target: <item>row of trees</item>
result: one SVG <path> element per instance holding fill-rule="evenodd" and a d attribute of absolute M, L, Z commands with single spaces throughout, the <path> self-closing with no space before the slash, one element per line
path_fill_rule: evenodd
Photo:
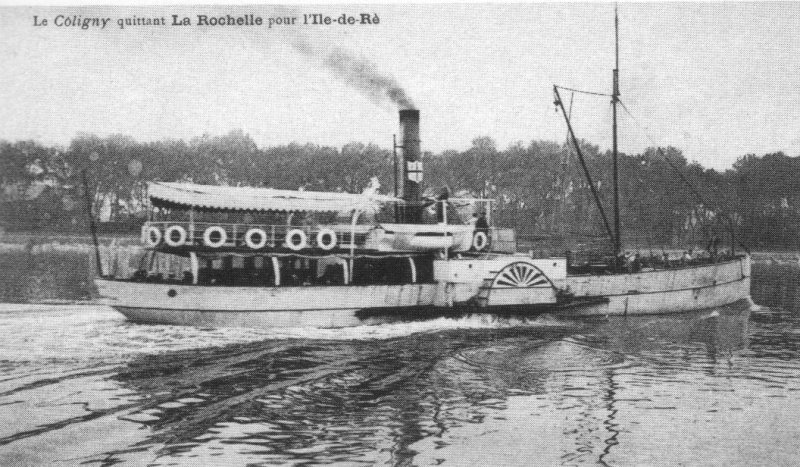
<path fill-rule="evenodd" d="M 377 176 L 383 193 L 394 192 L 393 152 L 370 144 L 350 143 L 340 148 L 297 143 L 260 149 L 246 133 L 235 131 L 223 136 L 204 136 L 187 141 L 172 140 L 144 143 L 119 134 L 103 138 L 87 134 L 78 135 L 68 147 L 49 147 L 30 141 L 0 142 L 0 185 L 2 189 L 0 221 L 6 230 L 83 229 L 85 220 L 82 174 L 86 173 L 97 215 L 115 222 L 137 224 L 142 215 L 145 200 L 144 182 L 154 180 L 314 190 L 360 192 Z M 794 174 L 800 173 L 800 159 L 780 154 L 742 156 L 732 168 L 722 173 L 691 163 L 675 148 L 649 149 L 639 155 L 620 155 L 621 217 L 626 243 L 656 246 L 689 242 L 702 243 L 716 236 L 728 240 L 734 230 L 738 240 L 754 247 L 799 247 L 800 241 L 794 233 L 800 231 L 800 180 Z M 425 185 L 433 196 L 446 186 L 452 194 L 494 198 L 496 224 L 516 227 L 521 235 L 575 240 L 603 236 L 606 232 L 572 147 L 548 141 L 519 142 L 500 150 L 491 138 L 476 138 L 469 150 L 424 154 Z M 609 217 L 613 215 L 610 153 L 583 141 L 580 145 Z"/>

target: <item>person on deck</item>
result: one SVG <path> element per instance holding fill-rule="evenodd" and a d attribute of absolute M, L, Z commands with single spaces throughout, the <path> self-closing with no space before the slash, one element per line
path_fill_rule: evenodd
<path fill-rule="evenodd" d="M 691 264 L 694 259 L 693 251 L 694 250 L 690 249 L 688 251 L 684 251 L 683 256 L 682 254 L 681 261 L 682 265 L 687 265 Z"/>
<path fill-rule="evenodd" d="M 484 249 L 486 249 L 491 243 L 491 238 L 489 234 L 489 225 L 486 218 L 485 213 L 480 213 L 475 223 L 474 230 L 474 235 L 477 235 L 479 233 L 484 233 L 486 241 Z"/>
<path fill-rule="evenodd" d="M 643 262 L 641 257 L 639 253 L 635 253 L 633 257 L 631 266 L 632 270 L 632 272 L 636 273 L 641 271 L 643 267 Z"/>
<path fill-rule="evenodd" d="M 441 191 L 436 203 L 436 213 L 437 223 L 446 223 L 446 217 L 447 201 L 449 198 L 449 191 L 447 188 L 443 188 Z"/>
<path fill-rule="evenodd" d="M 473 232 L 475 231 L 477 222 L 478 220 L 478 214 L 474 212 L 470 220 L 468 222 L 468 226 L 469 224 L 472 228 Z"/>
<path fill-rule="evenodd" d="M 666 251 L 662 251 L 662 256 L 663 264 L 664 268 L 670 268 L 672 265 L 668 254 Z"/>
<path fill-rule="evenodd" d="M 482 232 L 488 236 L 489 229 L 489 225 L 487 221 L 485 213 L 481 213 L 478 218 L 475 224 L 475 232 Z"/>
<path fill-rule="evenodd" d="M 470 237 L 473 243 L 470 246 L 470 251 L 475 251 L 474 242 L 475 235 L 477 231 L 478 214 L 473 212 L 472 216 L 467 223 L 470 227 L 471 233 L 472 231 L 472 236 Z"/>

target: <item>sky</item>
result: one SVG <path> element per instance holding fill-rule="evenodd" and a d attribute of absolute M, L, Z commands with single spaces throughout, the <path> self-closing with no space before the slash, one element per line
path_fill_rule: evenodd
<path fill-rule="evenodd" d="M 565 141 L 566 127 L 562 114 L 554 112 L 552 84 L 610 94 L 614 61 L 614 5 L 610 3 L 564 3 L 496 4 L 267 6 L 71 7 L 3 7 L 0 15 L 0 140 L 34 139 L 46 144 L 66 144 L 79 133 L 124 134 L 142 141 L 224 134 L 241 128 L 261 146 L 308 142 L 338 147 L 354 140 L 390 148 L 398 125 L 397 104 L 365 85 L 398 86 L 420 111 L 423 151 L 466 150 L 477 137 L 490 136 L 501 149 L 518 142 L 537 140 Z M 620 108 L 620 151 L 636 154 L 651 145 L 674 146 L 707 168 L 728 169 L 741 155 L 782 151 L 793 157 L 800 152 L 800 3 L 624 3 L 620 3 L 620 97 L 633 118 Z M 609 97 L 561 92 L 572 113 L 576 135 L 606 149 L 611 147 L 611 107 Z M 295 26 L 197 26 L 197 15 L 252 15 L 264 18 L 297 17 Z M 331 16 L 377 14 L 380 23 L 371 25 L 301 25 L 304 13 Z M 111 18 L 105 29 L 54 26 L 57 15 Z M 118 27 L 117 19 L 166 17 L 167 25 Z M 172 14 L 190 18 L 192 26 L 170 26 Z M 34 17 L 48 20 L 48 26 L 34 26 Z"/>

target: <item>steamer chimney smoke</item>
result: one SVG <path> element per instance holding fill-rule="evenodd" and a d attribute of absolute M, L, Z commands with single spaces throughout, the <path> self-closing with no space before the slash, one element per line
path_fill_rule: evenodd
<path fill-rule="evenodd" d="M 420 148 L 419 127 L 420 111 L 415 109 L 406 109 L 399 112 L 400 122 L 400 147 L 402 152 L 403 170 L 402 198 L 408 203 L 402 217 L 405 223 L 421 223 L 422 219 L 421 194 L 421 184 L 423 175 Z"/>
<path fill-rule="evenodd" d="M 363 58 L 356 58 L 341 48 L 326 49 L 316 46 L 305 40 L 297 38 L 292 45 L 299 51 L 308 57 L 322 61 L 322 65 L 330 70 L 347 84 L 366 95 L 378 105 L 384 104 L 387 100 L 392 102 L 401 109 L 413 109 L 415 105 L 394 77 L 379 73 L 373 63 Z"/>

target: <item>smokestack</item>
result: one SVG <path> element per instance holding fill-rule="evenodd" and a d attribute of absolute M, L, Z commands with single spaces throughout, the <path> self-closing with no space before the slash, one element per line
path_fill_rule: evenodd
<path fill-rule="evenodd" d="M 420 111 L 415 109 L 399 110 L 400 137 L 403 165 L 403 179 L 401 196 L 408 204 L 404 210 L 403 219 L 404 223 L 421 223 L 422 219 L 421 194 L 421 184 L 423 176 L 420 147 L 419 128 Z"/>

